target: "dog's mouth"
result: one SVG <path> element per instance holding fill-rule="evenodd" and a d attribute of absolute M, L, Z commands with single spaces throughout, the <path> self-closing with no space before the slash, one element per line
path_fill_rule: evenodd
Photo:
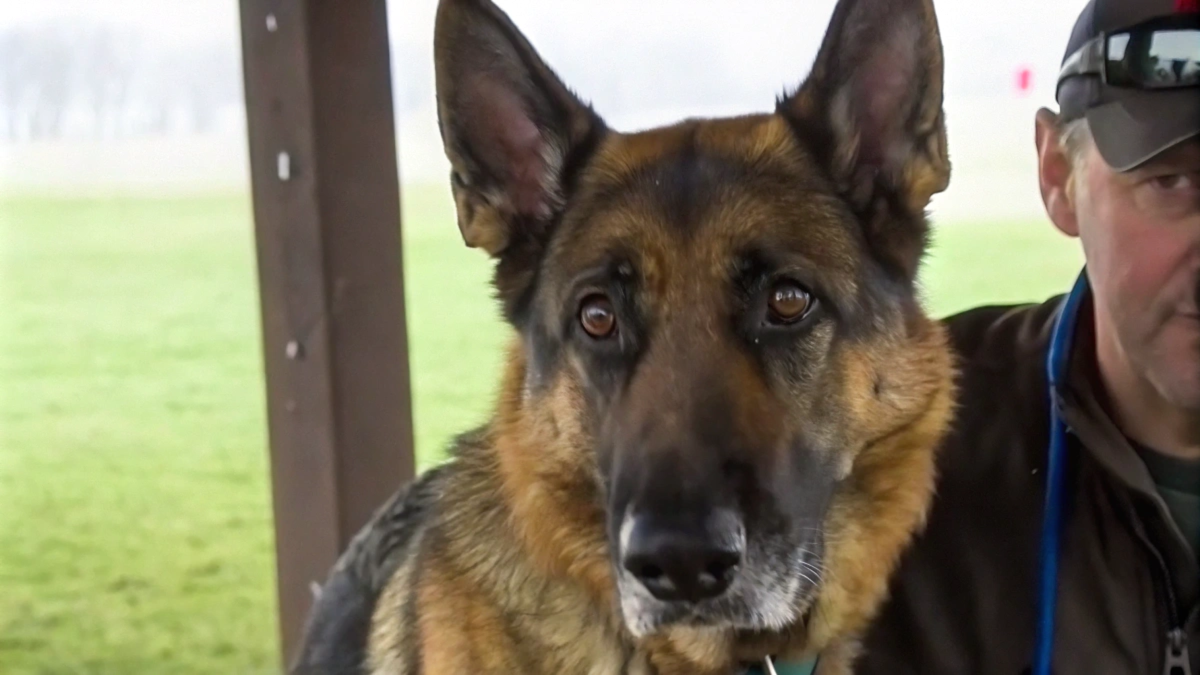
<path fill-rule="evenodd" d="M 795 623 L 811 606 L 822 584 L 822 542 L 818 539 L 799 546 L 784 547 L 780 541 L 771 545 L 751 546 L 727 587 L 719 594 L 701 599 L 662 598 L 648 588 L 644 581 L 625 569 L 617 569 L 617 587 L 623 619 L 628 629 L 637 639 L 676 626 L 698 627 L 744 631 L 780 631 Z"/>

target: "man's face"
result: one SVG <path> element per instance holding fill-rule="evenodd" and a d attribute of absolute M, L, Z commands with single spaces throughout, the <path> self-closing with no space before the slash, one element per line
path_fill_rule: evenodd
<path fill-rule="evenodd" d="M 1122 174 L 1108 167 L 1090 139 L 1080 157 L 1061 169 L 1071 176 L 1073 189 L 1062 189 L 1062 194 L 1047 199 L 1047 207 L 1056 224 L 1067 234 L 1080 236 L 1094 293 L 1099 331 L 1109 331 L 1119 351 L 1137 376 L 1145 379 L 1171 406 L 1200 411 L 1200 192 L 1200 139 L 1174 147 L 1137 169 Z M 1043 147 L 1041 164 L 1043 192 L 1060 177 Z"/>
<path fill-rule="evenodd" d="M 1076 214 L 1081 238 L 1097 302 L 1103 304 L 1120 347 L 1132 365 L 1158 390 L 1165 400 L 1178 407 L 1200 410 L 1200 192 L 1200 142 L 1181 145 L 1128 174 L 1112 171 L 1092 144 L 1077 171 Z"/>

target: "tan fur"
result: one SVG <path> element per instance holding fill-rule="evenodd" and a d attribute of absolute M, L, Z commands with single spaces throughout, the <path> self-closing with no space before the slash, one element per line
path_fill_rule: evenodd
<path fill-rule="evenodd" d="M 871 239 L 901 274 L 915 262 L 922 241 L 900 239 L 878 190 L 894 190 L 901 208 L 918 215 L 950 179 L 941 109 L 941 54 L 929 0 L 905 0 L 922 20 L 911 25 L 935 96 L 904 92 L 917 114 L 910 116 L 912 145 L 882 183 L 866 183 L 855 169 L 861 142 L 848 95 L 806 86 L 782 105 L 794 118 L 778 114 L 689 121 L 636 134 L 609 133 L 595 143 L 585 169 L 573 179 L 571 199 L 582 205 L 604 193 L 622 198 L 587 212 L 588 222 L 543 254 L 567 270 L 587 269 L 596 253 L 618 243 L 633 251 L 641 281 L 640 301 L 653 308 L 660 330 L 638 363 L 646 375 L 623 390 L 630 428 L 651 420 L 658 434 L 681 434 L 697 422 L 677 400 L 698 383 L 728 390 L 728 423 L 764 465 L 785 463 L 789 440 L 810 432 L 825 458 L 837 467 L 837 483 L 824 523 L 823 577 L 795 614 L 805 618 L 779 632 L 748 633 L 716 628 L 670 627 L 641 640 L 633 639 L 621 616 L 589 402 L 589 371 L 578 355 L 567 350 L 546 380 L 532 385 L 531 343 L 514 331 L 494 411 L 484 430 L 459 446 L 433 512 L 374 606 L 368 648 L 368 672 L 374 675 L 558 675 L 726 675 L 767 655 L 799 660 L 821 653 L 820 675 L 849 675 L 862 633 L 887 595 L 889 578 L 907 544 L 923 525 L 935 486 L 935 452 L 955 410 L 955 369 L 944 328 L 913 308 L 881 304 L 869 330 L 845 347 L 829 325 L 815 327 L 795 358 L 822 360 L 823 389 L 767 373 L 719 322 L 730 313 L 721 299 L 733 252 L 768 235 L 822 273 L 825 289 L 842 299 L 858 298 L 873 280 L 865 271 L 863 238 Z M 446 150 L 456 168 L 455 199 L 464 240 L 500 259 L 541 236 L 541 211 L 565 208 L 558 180 L 571 149 L 588 137 L 590 120 L 539 62 L 530 66 L 544 81 L 550 100 L 564 105 L 566 128 L 544 130 L 544 163 L 517 153 L 520 166 L 546 170 L 529 181 L 498 172 L 517 187 L 518 200 L 492 184 L 479 158 L 455 145 Z M 775 178 L 719 186 L 684 235 L 664 212 L 655 186 L 624 192 L 616 189 L 686 148 Z M 448 37 L 437 44 L 442 114 L 453 114 L 458 54 L 446 45 L 485 29 L 464 30 L 478 11 L 506 31 L 491 5 L 480 0 L 444 0 L 439 16 Z M 795 120 L 829 131 L 833 143 L 827 157 L 796 139 Z M 825 48 L 812 77 L 832 79 L 848 67 Z M 545 195 L 523 219 L 515 211 L 543 183 Z M 858 22 L 874 0 L 845 0 L 857 12 L 837 15 Z M 420 667 L 410 669 L 412 644 L 420 651 Z M 543 279 L 545 294 L 568 292 Z M 558 228 L 576 226 L 567 210 Z M 557 307 L 571 298 L 542 298 Z M 524 55 L 528 45 L 503 43 Z M 715 380 L 687 379 L 711 371 Z"/>
<path fill-rule="evenodd" d="M 750 661 L 764 649 L 793 659 L 824 651 L 821 675 L 851 672 L 838 664 L 837 653 L 853 654 L 852 646 L 841 641 L 862 631 L 886 592 L 889 575 L 905 545 L 922 524 L 934 484 L 934 449 L 952 414 L 953 368 L 940 325 L 929 323 L 914 341 L 862 354 L 848 368 L 863 380 L 862 392 L 877 372 L 887 372 L 887 398 L 858 397 L 850 401 L 864 436 L 875 435 L 856 458 L 849 487 L 837 496 L 826 528 L 837 537 L 831 542 L 825 579 L 811 624 L 796 635 L 759 636 L 738 647 L 730 635 L 711 631 L 681 630 L 638 647 L 623 636 L 613 612 L 609 566 L 599 515 L 577 491 L 589 482 L 576 474 L 587 470 L 578 429 L 571 429 L 573 398 L 568 385 L 553 397 L 552 411 L 528 410 L 522 406 L 523 360 L 519 346 L 511 348 L 487 462 L 463 477 L 451 509 L 465 517 L 453 543 L 461 552 L 424 561 L 420 596 L 422 620 L 418 627 L 399 626 L 398 597 L 406 591 L 408 572 L 397 573 L 379 605 L 371 646 L 373 674 L 404 675 L 395 654 L 396 642 L 404 630 L 419 630 L 426 673 L 578 672 L 593 675 L 618 675 L 626 655 L 634 652 L 662 675 L 729 673 L 735 656 Z M 456 572 L 463 560 L 515 566 L 499 589 L 473 585 L 484 581 Z M 556 619 L 523 625 L 516 636 L 502 618 L 544 612 L 547 606 L 561 607 Z M 521 663 L 521 652 L 540 659 L 536 664 Z M 893 359 L 898 349 L 906 350 L 904 359 Z"/>
<path fill-rule="evenodd" d="M 952 417 L 955 392 L 951 377 L 954 371 L 942 327 L 930 324 L 921 340 L 905 346 L 905 359 L 888 360 L 886 352 L 866 355 L 860 363 L 871 364 L 876 373 L 887 372 L 889 397 L 868 404 L 862 399 L 849 404 L 861 412 L 858 429 L 880 435 L 857 456 L 848 489 L 840 494 L 829 516 L 828 531 L 837 533 L 827 553 L 830 573 L 823 588 L 810 629 L 811 644 L 819 650 L 844 635 L 854 635 L 865 628 L 885 594 L 890 574 L 905 546 L 923 524 L 935 481 L 935 450 Z"/>

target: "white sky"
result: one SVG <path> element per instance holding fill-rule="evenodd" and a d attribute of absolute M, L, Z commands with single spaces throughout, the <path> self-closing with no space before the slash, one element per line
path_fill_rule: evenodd
<path fill-rule="evenodd" d="M 553 64 L 553 55 L 566 35 L 573 47 L 599 50 L 615 36 L 620 44 L 652 45 L 657 36 L 672 34 L 711 45 L 723 62 L 771 70 L 772 77 L 784 82 L 803 76 L 834 4 L 834 0 L 498 0 L 500 4 Z M 974 0 L 935 0 L 947 55 L 947 89 L 951 96 L 957 88 L 970 86 L 972 71 L 981 67 L 1015 69 L 1025 62 L 1035 67 L 1035 86 L 1039 93 L 1052 92 L 1052 78 L 1072 23 L 1084 0 L 1008 0 L 999 3 Z M 0 26 L 57 18 L 92 18 L 135 29 L 174 43 L 221 38 L 237 44 L 237 0 L 0 0 Z M 431 42 L 432 22 L 436 0 L 390 0 L 389 9 L 393 38 L 423 45 Z M 623 61 L 620 53 L 597 53 L 595 68 L 644 67 L 650 64 Z"/>
<path fill-rule="evenodd" d="M 237 30 L 237 2 L 229 0 L 0 0 L 0 27 L 52 19 L 77 18 L 95 19 L 162 35 L 165 39 L 189 41 L 206 39 L 215 34 L 235 35 Z"/>
<path fill-rule="evenodd" d="M 496 0 L 563 79 L 591 102 L 615 129 L 630 130 L 689 116 L 768 111 L 778 93 L 803 81 L 823 35 L 835 0 Z M 1032 176 L 1032 106 L 1053 105 L 1054 79 L 1071 26 L 1086 0 L 935 0 L 946 57 L 946 106 L 956 173 L 952 195 L 940 197 L 942 211 L 986 212 L 984 201 L 998 208 L 1041 214 Z M 143 39 L 177 45 L 217 40 L 239 49 L 238 0 L 0 0 L 0 30 L 15 24 L 67 18 L 98 20 L 139 33 Z M 397 76 L 431 82 L 433 21 L 437 0 L 389 0 L 390 35 L 401 55 Z M 402 121 L 405 178 L 425 174 L 444 180 L 444 156 L 430 111 Z M 188 155 L 172 145 L 155 150 L 179 166 L 189 157 L 197 174 L 227 176 L 233 167 L 244 171 L 244 143 L 233 137 L 220 147 L 222 159 Z M 84 148 L 62 161 L 46 159 L 42 176 L 57 181 L 74 166 L 83 177 L 127 175 L 97 161 L 105 157 L 124 157 L 130 153 L 93 153 Z M 694 97 L 712 67 L 743 85 L 738 93 L 716 89 Z M 1024 66 L 1033 69 L 1034 90 L 1025 98 L 1015 95 L 1016 72 Z M 162 172 L 159 155 L 129 161 Z M 23 168 L 16 177 L 32 174 L 33 158 L 10 162 Z M 694 67 L 678 53 L 683 45 L 693 59 L 702 54 L 706 61 Z M 654 78 L 656 69 L 666 72 L 661 89 Z M 644 77 L 624 79 L 621 74 L 636 72 Z M 5 180 L 3 160 L 0 156 L 0 183 Z"/>

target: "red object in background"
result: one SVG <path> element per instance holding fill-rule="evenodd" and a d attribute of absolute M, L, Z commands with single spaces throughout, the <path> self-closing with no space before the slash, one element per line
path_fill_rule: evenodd
<path fill-rule="evenodd" d="M 1027 94 L 1032 88 L 1033 72 L 1031 68 L 1027 66 L 1023 66 L 1018 69 L 1016 76 L 1016 83 L 1017 89 L 1020 94 Z"/>
<path fill-rule="evenodd" d="M 1200 13 L 1200 0 L 1176 0 L 1175 5 L 1175 11 L 1179 13 Z"/>

